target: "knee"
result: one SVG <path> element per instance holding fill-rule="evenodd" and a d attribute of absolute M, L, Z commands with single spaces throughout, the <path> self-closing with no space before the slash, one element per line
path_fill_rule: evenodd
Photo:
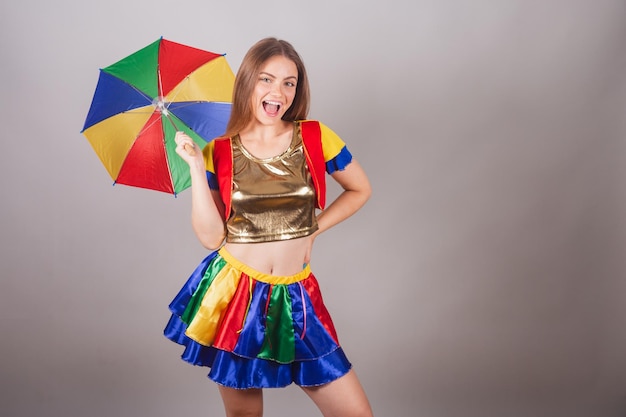
<path fill-rule="evenodd" d="M 220 387 L 220 393 L 221 393 L 227 417 L 262 417 L 263 413 L 263 400 L 262 391 L 254 389 L 246 390 L 238 390 L 224 387 Z"/>
<path fill-rule="evenodd" d="M 258 413 L 253 411 L 237 411 L 232 413 L 230 412 L 227 413 L 227 417 L 262 417 L 262 413 Z"/>
<path fill-rule="evenodd" d="M 362 408 L 357 415 L 360 417 L 373 417 L 373 413 L 371 407 L 368 405 Z"/>
<path fill-rule="evenodd" d="M 345 414 L 341 414 L 342 416 L 361 417 L 373 417 L 373 413 L 369 403 L 365 403 L 363 404 L 353 405 L 349 411 Z"/>
<path fill-rule="evenodd" d="M 243 407 L 236 406 L 230 407 L 226 410 L 226 417 L 262 417 L 263 413 L 262 408 L 255 407 L 249 408 L 251 407 Z"/>

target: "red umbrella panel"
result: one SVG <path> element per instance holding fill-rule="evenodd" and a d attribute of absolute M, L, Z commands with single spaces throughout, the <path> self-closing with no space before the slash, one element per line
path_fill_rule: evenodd
<path fill-rule="evenodd" d="M 174 133 L 179 130 L 188 134 L 201 148 L 214 138 L 223 134 L 230 116 L 234 75 L 223 54 L 218 54 L 177 43 L 162 38 L 112 65 L 101 69 L 96 89 L 82 132 L 88 140 L 115 183 L 161 191 L 175 195 L 190 186 L 189 166 L 175 153 Z"/>

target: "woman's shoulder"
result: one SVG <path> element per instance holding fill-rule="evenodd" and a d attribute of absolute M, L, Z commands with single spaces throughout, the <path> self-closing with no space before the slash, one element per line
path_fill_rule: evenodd
<path fill-rule="evenodd" d="M 333 130 L 320 120 L 312 119 L 304 119 L 297 121 L 301 128 L 309 131 L 314 132 L 321 137 L 323 141 L 329 140 L 333 141 L 339 139 L 339 135 Z"/>
<path fill-rule="evenodd" d="M 221 136 L 214 139 L 207 144 L 209 144 L 217 142 L 222 142 L 231 141 L 232 138 L 228 136 Z"/>
<path fill-rule="evenodd" d="M 324 125 L 320 120 L 314 119 L 302 119 L 295 122 L 299 124 L 300 125 L 308 124 L 315 125 L 324 126 Z"/>
<path fill-rule="evenodd" d="M 215 148 L 217 144 L 218 148 L 221 144 L 222 145 L 231 141 L 231 137 L 223 136 L 212 139 L 211 141 L 207 142 L 205 146 L 204 147 L 205 152 L 210 151 L 208 152 L 212 152 Z"/>
<path fill-rule="evenodd" d="M 212 161 L 221 154 L 222 154 L 231 148 L 230 144 L 232 138 L 224 136 L 222 137 L 218 137 L 210 141 L 204 146 L 203 151 L 204 156 L 207 163 L 211 163 L 211 168 L 213 168 L 211 160 Z"/>
<path fill-rule="evenodd" d="M 322 132 L 322 136 L 323 134 L 338 136 L 337 133 L 326 124 L 320 120 L 316 119 L 302 119 L 304 120 L 298 120 L 297 123 L 301 124 L 299 125 L 308 124 L 320 126 L 319 127 Z"/>

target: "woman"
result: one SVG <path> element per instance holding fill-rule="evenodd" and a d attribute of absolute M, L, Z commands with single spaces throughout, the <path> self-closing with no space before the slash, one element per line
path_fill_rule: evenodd
<path fill-rule="evenodd" d="M 218 383 L 227 416 L 262 416 L 262 388 L 281 387 L 295 382 L 310 396 L 324 416 L 371 416 L 372 412 L 365 394 L 341 347 L 309 265 L 312 246 L 316 236 L 349 217 L 364 205 L 372 192 L 366 174 L 336 134 L 318 121 L 305 121 L 310 103 L 307 75 L 301 59 L 288 42 L 267 37 L 254 45 L 244 58 L 235 81 L 232 110 L 226 134 L 208 144 L 202 152 L 186 134 L 176 133 L 177 153 L 189 164 L 192 182 L 192 226 L 201 244 L 213 251 L 195 271 L 171 305 L 172 317 L 165 331 L 166 337 L 186 346 L 183 358 L 191 363 L 211 367 L 209 377 Z M 316 209 L 324 208 L 325 187 L 324 170 L 345 190 L 318 215 Z"/>

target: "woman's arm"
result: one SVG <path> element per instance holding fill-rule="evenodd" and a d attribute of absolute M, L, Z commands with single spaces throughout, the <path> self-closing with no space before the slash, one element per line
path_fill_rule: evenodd
<path fill-rule="evenodd" d="M 344 170 L 336 171 L 330 176 L 345 190 L 317 217 L 319 229 L 315 234 L 315 236 L 329 229 L 357 212 L 366 202 L 369 198 L 372 192 L 370 183 L 364 171 L 358 161 L 353 159 Z"/>
<path fill-rule="evenodd" d="M 191 214 L 192 227 L 201 244 L 207 248 L 213 250 L 218 248 L 223 242 L 225 235 L 225 229 L 224 220 L 222 216 L 223 206 L 219 192 L 209 188 L 206 176 L 206 168 L 202 152 L 196 144 L 187 135 L 182 132 L 177 132 L 176 139 L 177 146 L 176 151 L 188 164 L 190 169 L 192 201 Z"/>
<path fill-rule="evenodd" d="M 358 211 L 366 202 L 369 198 L 372 192 L 370 183 L 363 169 L 357 161 L 353 159 L 344 170 L 335 171 L 331 176 L 344 190 L 317 218 L 319 228 L 310 238 L 305 255 L 304 262 L 306 264 L 310 262 L 313 243 L 317 235 L 327 230 L 346 219 Z"/>

